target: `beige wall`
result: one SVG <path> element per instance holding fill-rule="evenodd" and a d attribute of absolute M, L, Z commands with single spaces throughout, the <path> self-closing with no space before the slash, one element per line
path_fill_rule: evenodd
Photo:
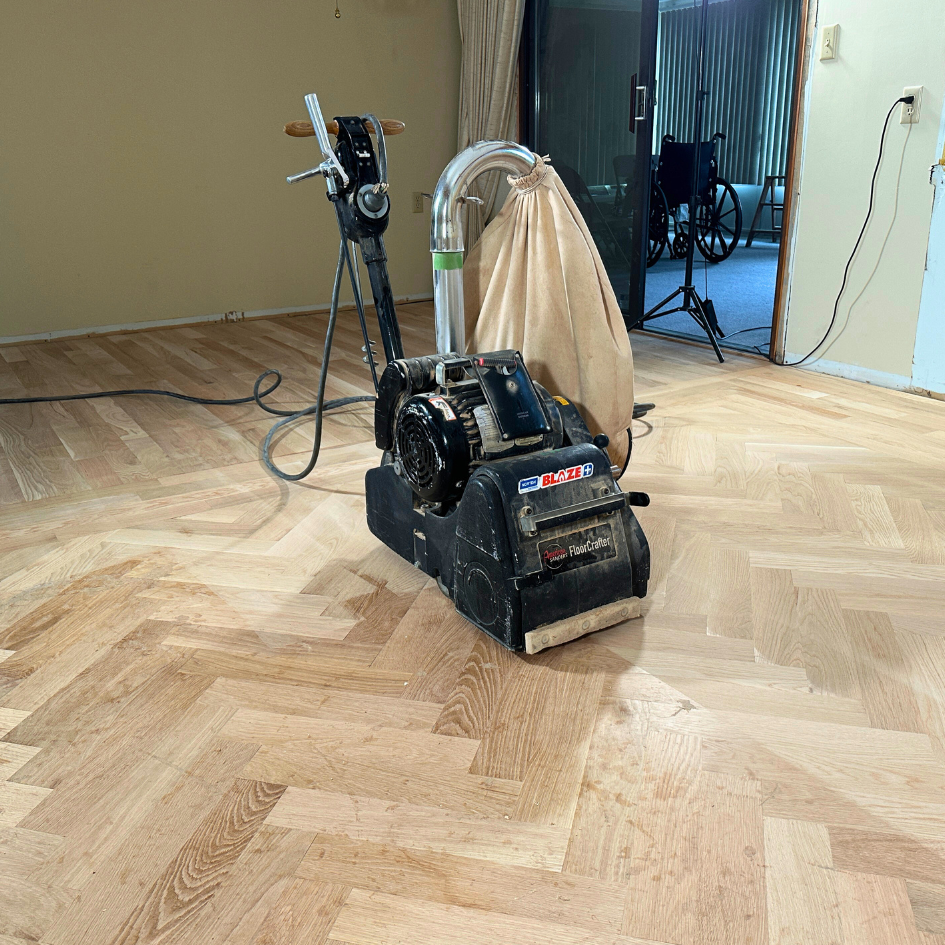
<path fill-rule="evenodd" d="M 343 16 L 335 20 L 333 0 L 161 0 L 3 0 L 0 49 L 0 337 L 220 313 L 302 306 L 328 302 L 337 251 L 337 227 L 320 178 L 289 187 L 283 178 L 319 162 L 315 139 L 291 139 L 280 132 L 284 121 L 306 117 L 302 95 L 315 89 L 328 115 L 370 112 L 406 121 L 407 134 L 388 140 L 393 211 L 387 241 L 394 295 L 417 295 L 431 290 L 428 213 L 410 213 L 410 192 L 432 190 L 443 167 L 455 152 L 460 48 L 455 3 L 444 0 L 339 0 Z"/>
<path fill-rule="evenodd" d="M 880 0 L 819 0 L 803 157 L 798 218 L 787 324 L 787 360 L 807 353 L 825 332 L 846 261 L 864 219 L 883 117 L 905 86 L 924 85 L 920 122 L 912 126 L 901 126 L 897 109 L 890 121 L 872 221 L 851 271 L 833 338 L 845 323 L 845 331 L 820 351 L 820 367 L 857 376 L 882 382 L 911 378 L 916 329 L 925 268 L 933 195 L 928 169 L 939 157 L 938 139 L 945 80 L 945 4 L 940 0 L 910 0 L 904 4 Z M 829 63 L 817 59 L 821 26 L 840 24 L 839 59 Z"/>

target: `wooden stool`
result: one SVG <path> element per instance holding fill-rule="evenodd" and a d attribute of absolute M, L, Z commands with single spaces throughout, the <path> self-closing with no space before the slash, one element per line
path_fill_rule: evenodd
<path fill-rule="evenodd" d="M 780 237 L 782 229 L 783 211 L 784 204 L 776 202 L 775 188 L 783 185 L 786 179 L 784 175 L 767 175 L 745 244 L 746 248 L 750 246 L 755 235 L 759 233 L 770 234 L 773 243 L 776 237 Z M 759 229 L 762 213 L 765 207 L 770 207 L 771 213 L 771 228 L 763 230 Z M 776 223 L 775 214 L 777 210 L 782 216 Z"/>

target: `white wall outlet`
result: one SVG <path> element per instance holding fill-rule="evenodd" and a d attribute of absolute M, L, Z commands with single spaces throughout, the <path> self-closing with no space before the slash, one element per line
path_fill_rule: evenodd
<path fill-rule="evenodd" d="M 819 57 L 821 61 L 827 61 L 834 60 L 838 57 L 839 26 L 837 23 L 832 25 L 824 26 L 821 31 L 820 46 L 820 53 Z"/>
<path fill-rule="evenodd" d="M 424 209 L 424 200 L 422 192 L 412 192 L 412 213 L 422 213 Z"/>
<path fill-rule="evenodd" d="M 921 95 L 923 87 L 919 86 L 917 87 L 906 87 L 903 91 L 903 96 L 914 95 L 914 102 L 910 105 L 905 103 L 901 104 L 900 124 L 909 124 L 918 123 L 920 116 Z"/>

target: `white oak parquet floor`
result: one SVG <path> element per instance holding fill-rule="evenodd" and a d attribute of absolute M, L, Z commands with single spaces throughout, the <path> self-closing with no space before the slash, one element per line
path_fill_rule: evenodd
<path fill-rule="evenodd" d="M 273 481 L 258 463 L 258 445 L 271 421 L 254 407 L 205 407 L 134 397 L 0 409 L 0 945 L 224 942 L 251 945 L 493 945 L 945 945 L 945 404 L 733 355 L 720 366 L 701 349 L 635 333 L 637 397 L 658 402 L 638 436 L 625 486 L 650 492 L 653 504 L 639 512 L 653 549 L 653 575 L 642 618 L 530 658 L 507 653 L 463 621 L 429 581 L 375 541 L 363 521 L 363 471 L 376 461 L 370 406 L 353 407 L 327 418 L 320 467 L 298 486 Z M 0 348 L 0 397 L 136 386 L 172 386 L 185 393 L 240 397 L 266 366 L 287 374 L 279 401 L 305 405 L 316 378 L 324 315 L 172 329 Z M 356 321 L 342 317 L 328 396 L 367 390 Z M 431 306 L 400 307 L 409 352 L 432 349 Z M 302 461 L 311 433 L 305 427 L 281 440 L 281 462 Z"/>

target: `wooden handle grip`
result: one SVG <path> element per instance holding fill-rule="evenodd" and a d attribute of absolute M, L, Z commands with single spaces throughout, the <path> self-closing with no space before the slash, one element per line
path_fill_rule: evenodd
<path fill-rule="evenodd" d="M 284 127 L 284 132 L 288 135 L 295 137 L 303 137 L 314 136 L 315 132 L 310 121 L 298 120 L 287 123 Z M 381 119 L 382 129 L 385 135 L 396 135 L 405 131 L 405 125 L 402 121 L 386 119 Z M 326 128 L 329 134 L 337 135 L 338 131 L 337 121 L 326 122 Z M 374 129 L 372 123 L 368 121 L 365 126 L 369 132 L 373 133 Z"/>

